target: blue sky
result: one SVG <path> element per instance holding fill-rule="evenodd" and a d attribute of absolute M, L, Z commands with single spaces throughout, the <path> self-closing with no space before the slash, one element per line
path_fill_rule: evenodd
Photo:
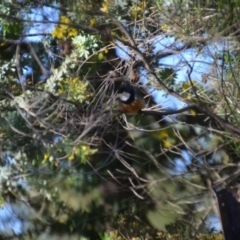
<path fill-rule="evenodd" d="M 31 42 L 38 42 L 42 40 L 45 36 L 41 34 L 47 34 L 51 33 L 55 26 L 54 22 L 58 22 L 60 13 L 57 9 L 43 5 L 42 8 L 31 8 L 31 13 L 22 13 L 22 17 L 30 20 L 31 24 L 26 24 L 25 31 L 24 29 L 25 35 L 32 34 L 30 35 L 35 35 L 37 36 L 33 36 L 25 37 L 24 39 Z M 58 6 L 54 4 L 53 4 L 53 6 Z"/>
<path fill-rule="evenodd" d="M 208 81 L 206 84 L 202 83 L 202 77 L 205 76 L 217 74 L 220 68 L 222 62 L 220 60 L 216 60 L 216 54 L 222 54 L 224 50 L 228 50 L 232 47 L 225 41 L 217 41 L 219 42 L 210 43 L 201 50 L 201 52 L 193 48 L 186 49 L 167 57 L 165 57 L 159 60 L 159 68 L 173 68 L 176 72 L 175 83 L 185 82 L 189 80 L 188 73 L 192 69 L 191 80 L 197 82 L 203 86 L 205 85 L 207 90 L 207 88 L 210 83 Z M 183 46 L 183 43 L 173 37 L 167 37 L 163 35 L 155 37 L 151 40 L 149 42 L 154 44 L 153 54 L 162 53 L 167 53 L 175 51 Z M 161 105 L 161 107 L 169 109 L 179 109 L 186 105 L 172 96 L 168 95 L 166 96 L 165 92 L 161 90 L 154 90 L 154 92 L 152 88 L 148 88 L 149 91 L 157 104 Z M 116 52 L 118 56 L 125 60 L 129 60 L 129 56 L 128 53 L 130 53 L 129 49 L 118 41 L 117 42 L 117 46 L 121 46 L 116 49 Z M 140 80 L 143 84 L 147 82 L 147 71 L 140 68 L 140 73 L 141 77 Z"/>

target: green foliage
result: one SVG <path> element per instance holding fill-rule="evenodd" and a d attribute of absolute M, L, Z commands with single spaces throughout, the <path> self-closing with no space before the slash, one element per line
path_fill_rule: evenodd
<path fill-rule="evenodd" d="M 15 14 L 17 13 L 17 9 L 15 5 L 14 7 L 14 4 L 3 2 L 0 5 L 0 23 L 1 27 L 0 32 L 1 38 L 1 43 L 0 47 L 4 45 L 4 41 L 2 44 L 2 40 L 5 38 L 10 39 L 17 39 L 22 32 L 24 27 L 24 25 L 22 22 L 12 21 L 6 21 L 6 16 L 10 16 L 11 14 Z"/>
<path fill-rule="evenodd" d="M 15 73 L 16 64 L 13 58 L 9 61 L 1 61 L 0 70 L 0 84 L 6 86 L 8 83 L 10 86 L 14 83 L 15 83 L 12 75 Z"/>
<path fill-rule="evenodd" d="M 23 30 L 23 26 L 22 23 L 5 23 L 2 27 L 2 38 L 16 39 Z"/>
<path fill-rule="evenodd" d="M 168 233 L 171 237 L 168 239 L 172 239 L 172 236 L 174 239 L 183 240 L 193 239 L 206 240 L 223 240 L 223 238 L 222 234 L 219 233 L 215 234 L 211 233 L 207 234 L 208 233 L 203 234 L 201 233 L 197 233 L 195 229 L 194 230 L 194 225 L 193 221 L 192 223 L 184 221 L 177 221 L 174 223 L 166 226 L 166 229 Z"/>
<path fill-rule="evenodd" d="M 169 68 L 164 68 L 162 69 L 156 69 L 156 73 L 158 78 L 159 78 L 159 81 L 163 82 L 167 87 L 171 87 L 174 86 L 176 77 L 177 77 L 176 73 L 173 69 Z"/>

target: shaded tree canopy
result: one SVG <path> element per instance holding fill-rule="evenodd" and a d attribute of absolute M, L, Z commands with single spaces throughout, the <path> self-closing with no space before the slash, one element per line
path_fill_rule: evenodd
<path fill-rule="evenodd" d="M 1 149 L 0 184 L 1 189 L 0 234 L 2 238 L 47 239 L 223 239 L 212 219 L 219 219 L 214 191 L 230 187 L 238 188 L 239 183 L 239 87 L 239 60 L 238 1 L 171 1 L 128 1 L 120 3 L 106 0 L 92 1 L 26 1 L 4 1 L 0 5 L 0 123 Z M 124 83 L 138 89 L 145 102 L 144 109 L 134 114 L 125 114 L 119 108 L 119 89 Z"/>

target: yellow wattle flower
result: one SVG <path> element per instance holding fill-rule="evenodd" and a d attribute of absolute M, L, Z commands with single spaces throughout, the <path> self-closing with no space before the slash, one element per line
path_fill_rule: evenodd
<path fill-rule="evenodd" d="M 75 158 L 73 152 L 68 158 L 69 161 L 73 161 L 74 159 Z"/>
<path fill-rule="evenodd" d="M 166 31 L 170 30 L 170 28 L 167 24 L 163 24 L 161 27 L 162 30 L 165 31 Z"/>
<path fill-rule="evenodd" d="M 93 27 L 94 26 L 97 24 L 97 20 L 94 18 L 93 17 L 90 21 L 89 26 Z"/>
<path fill-rule="evenodd" d="M 190 82 L 187 82 L 182 85 L 182 90 L 185 91 L 189 90 L 192 86 Z"/>
<path fill-rule="evenodd" d="M 65 16 L 61 16 L 60 20 L 62 24 L 63 23 L 68 24 L 70 23 L 70 19 L 69 18 Z"/>
<path fill-rule="evenodd" d="M 138 6 L 133 6 L 131 9 L 131 13 L 130 14 L 132 19 L 136 19 L 141 18 L 141 14 L 142 8 Z"/>
<path fill-rule="evenodd" d="M 44 154 L 44 160 L 48 160 L 50 157 L 50 152 L 49 154 L 48 152 Z"/>
<path fill-rule="evenodd" d="M 189 111 L 190 115 L 195 116 L 197 115 L 197 112 L 194 110 L 192 109 Z"/>
<path fill-rule="evenodd" d="M 109 9 L 107 4 L 103 3 L 102 8 L 100 8 L 101 11 L 107 13 L 109 12 Z"/>

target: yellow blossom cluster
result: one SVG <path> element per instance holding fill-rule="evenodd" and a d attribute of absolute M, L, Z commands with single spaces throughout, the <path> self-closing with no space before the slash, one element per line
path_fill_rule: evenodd
<path fill-rule="evenodd" d="M 76 159 L 77 157 L 82 163 L 86 163 L 86 162 L 91 155 L 95 154 L 98 150 L 99 149 L 93 149 L 88 146 L 89 145 L 80 144 L 82 145 L 75 146 L 72 151 L 69 157 L 68 158 L 69 161 L 72 161 Z"/>
<path fill-rule="evenodd" d="M 72 78 L 70 77 L 61 82 L 61 85 L 59 86 L 58 93 L 61 94 L 67 94 L 67 99 L 69 100 L 83 102 L 90 98 L 92 94 L 87 92 L 88 83 L 80 80 L 79 78 Z"/>
<path fill-rule="evenodd" d="M 49 160 L 50 156 L 50 153 L 48 152 L 47 151 L 44 155 L 44 160 Z"/>
<path fill-rule="evenodd" d="M 104 0 L 102 4 L 102 8 L 100 8 L 101 11 L 105 13 L 109 13 L 109 4 L 108 0 Z"/>
<path fill-rule="evenodd" d="M 97 22 L 96 18 L 92 18 L 91 20 L 90 18 L 89 25 L 91 27 L 92 27 L 96 25 L 97 23 Z"/>
<path fill-rule="evenodd" d="M 164 129 L 159 131 L 153 132 L 153 135 L 159 139 L 161 141 L 163 148 L 167 149 L 173 147 L 176 143 L 176 137 L 173 131 L 169 129 Z"/>
<path fill-rule="evenodd" d="M 118 230 L 113 231 L 109 232 L 109 236 L 111 239 L 122 240 L 123 240 L 123 239 L 119 233 Z"/>
<path fill-rule="evenodd" d="M 182 86 L 182 95 L 185 99 L 189 100 L 195 97 L 195 95 L 193 89 L 194 88 L 198 87 L 197 86 L 197 85 L 196 81 L 192 80 L 192 82 L 184 82 Z"/>
<path fill-rule="evenodd" d="M 132 6 L 130 12 L 131 18 L 134 19 L 140 19 L 142 16 L 142 7 L 135 5 L 136 6 Z"/>
<path fill-rule="evenodd" d="M 77 36 L 78 34 L 78 33 L 77 29 L 69 26 L 70 22 L 70 20 L 69 18 L 65 16 L 61 16 L 60 19 L 60 23 L 56 25 L 56 26 L 52 32 L 52 36 L 58 39 L 66 39 Z"/>
<path fill-rule="evenodd" d="M 165 32 L 169 31 L 170 30 L 170 26 L 166 24 L 163 24 L 161 27 L 161 29 Z"/>

